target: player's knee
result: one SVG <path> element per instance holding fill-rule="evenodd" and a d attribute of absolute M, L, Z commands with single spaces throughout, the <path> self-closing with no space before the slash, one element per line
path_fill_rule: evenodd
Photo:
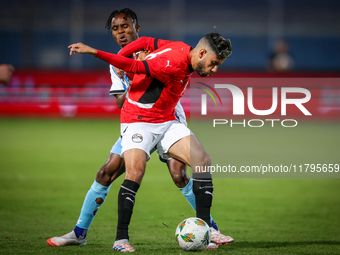
<path fill-rule="evenodd" d="M 96 178 L 96 181 L 101 184 L 105 186 L 109 186 L 112 182 L 112 177 L 115 171 L 112 171 L 112 167 L 110 172 L 110 168 L 108 167 L 108 163 L 106 163 L 98 170 Z"/>
<path fill-rule="evenodd" d="M 137 170 L 135 175 L 137 179 L 142 179 L 144 175 L 144 171 L 143 170 L 139 170 L 138 172 Z"/>
<path fill-rule="evenodd" d="M 209 166 L 211 165 L 211 158 L 204 150 L 195 154 L 195 156 L 191 158 L 191 168 L 192 166 L 194 171 L 196 169 L 196 167 Z"/>
<path fill-rule="evenodd" d="M 186 174 L 180 173 L 174 173 L 173 175 L 172 173 L 172 178 L 175 185 L 179 188 L 184 188 L 188 182 L 188 179 L 186 178 Z"/>
<path fill-rule="evenodd" d="M 206 166 L 210 166 L 211 164 L 211 156 L 210 158 L 209 154 L 205 153 L 204 156 L 203 160 L 203 164 L 202 165 Z"/>
<path fill-rule="evenodd" d="M 123 160 L 119 156 L 114 154 L 110 154 L 110 156 L 108 160 L 98 171 L 96 179 L 99 183 L 105 186 L 108 186 L 117 178 L 123 173 L 125 172 L 125 165 Z"/>
<path fill-rule="evenodd" d="M 130 167 L 126 169 L 126 172 L 125 179 L 127 179 L 137 183 L 140 185 L 142 181 L 145 171 L 145 166 L 143 163 L 137 162 L 134 164 L 130 165 Z"/>
<path fill-rule="evenodd" d="M 126 174 L 125 178 L 135 182 L 139 184 L 141 184 L 144 174 L 144 171 L 142 170 L 138 170 L 138 169 L 134 171 L 129 172 L 131 173 L 126 173 Z"/>

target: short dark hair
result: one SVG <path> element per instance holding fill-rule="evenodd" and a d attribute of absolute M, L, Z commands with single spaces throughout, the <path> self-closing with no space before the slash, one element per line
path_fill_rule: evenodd
<path fill-rule="evenodd" d="M 127 8 L 120 10 L 116 10 L 111 13 L 106 23 L 105 28 L 107 28 L 109 33 L 111 33 L 111 27 L 112 19 L 119 15 L 120 14 L 124 13 L 127 17 L 129 17 L 132 21 L 133 22 L 137 25 L 138 25 L 138 20 L 137 16 L 135 12 L 128 8 Z"/>
<path fill-rule="evenodd" d="M 232 54 L 232 50 L 231 41 L 228 39 L 223 38 L 220 34 L 216 33 L 212 33 L 205 35 L 202 39 L 207 43 L 219 59 L 228 57 L 229 56 Z"/>

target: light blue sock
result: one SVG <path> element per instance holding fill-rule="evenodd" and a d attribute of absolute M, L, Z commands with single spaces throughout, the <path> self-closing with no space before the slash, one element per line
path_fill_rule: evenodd
<path fill-rule="evenodd" d="M 195 196 L 193 192 L 193 181 L 190 177 L 188 184 L 183 188 L 179 188 L 193 209 L 196 211 L 196 205 Z M 213 221 L 213 219 L 211 215 L 210 216 L 210 220 Z"/>
<path fill-rule="evenodd" d="M 99 208 L 104 202 L 106 198 L 106 196 L 111 186 L 104 186 L 95 181 L 94 182 L 91 187 L 86 196 L 83 204 L 79 218 L 77 222 L 76 226 L 83 229 L 89 229 L 90 226 L 95 216 L 97 211 Z M 102 202 L 98 205 L 97 202 Z M 99 201 L 96 202 L 97 198 Z"/>

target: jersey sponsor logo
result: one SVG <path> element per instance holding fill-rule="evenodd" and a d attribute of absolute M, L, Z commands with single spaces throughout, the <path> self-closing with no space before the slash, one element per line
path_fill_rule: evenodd
<path fill-rule="evenodd" d="M 166 48 L 168 49 L 165 49 L 161 51 L 156 53 L 152 53 L 148 55 L 145 59 L 148 60 L 150 60 L 156 57 L 156 56 L 172 50 L 171 48 Z"/>
<path fill-rule="evenodd" d="M 141 134 L 137 133 L 132 136 L 132 141 L 136 143 L 141 143 L 143 140 L 143 136 Z"/>
<path fill-rule="evenodd" d="M 166 67 L 169 67 L 167 66 L 172 67 L 172 65 L 170 65 L 170 60 L 167 60 L 167 64 Z"/>

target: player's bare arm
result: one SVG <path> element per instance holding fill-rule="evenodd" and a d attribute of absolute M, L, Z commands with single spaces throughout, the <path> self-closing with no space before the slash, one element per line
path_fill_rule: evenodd
<path fill-rule="evenodd" d="M 93 55 L 98 58 L 112 65 L 122 69 L 127 72 L 129 73 L 138 74 L 146 74 L 146 70 L 144 65 L 141 61 L 137 61 L 133 59 L 102 51 L 93 48 L 82 43 L 75 43 L 77 44 L 72 44 L 67 47 L 70 48 L 70 55 L 72 55 L 78 52 L 79 53 Z"/>
<path fill-rule="evenodd" d="M 119 108 L 120 109 L 122 108 L 125 101 L 126 95 L 128 92 L 128 88 L 124 93 L 121 94 L 117 94 L 116 97 L 116 101 L 117 105 Z"/>

